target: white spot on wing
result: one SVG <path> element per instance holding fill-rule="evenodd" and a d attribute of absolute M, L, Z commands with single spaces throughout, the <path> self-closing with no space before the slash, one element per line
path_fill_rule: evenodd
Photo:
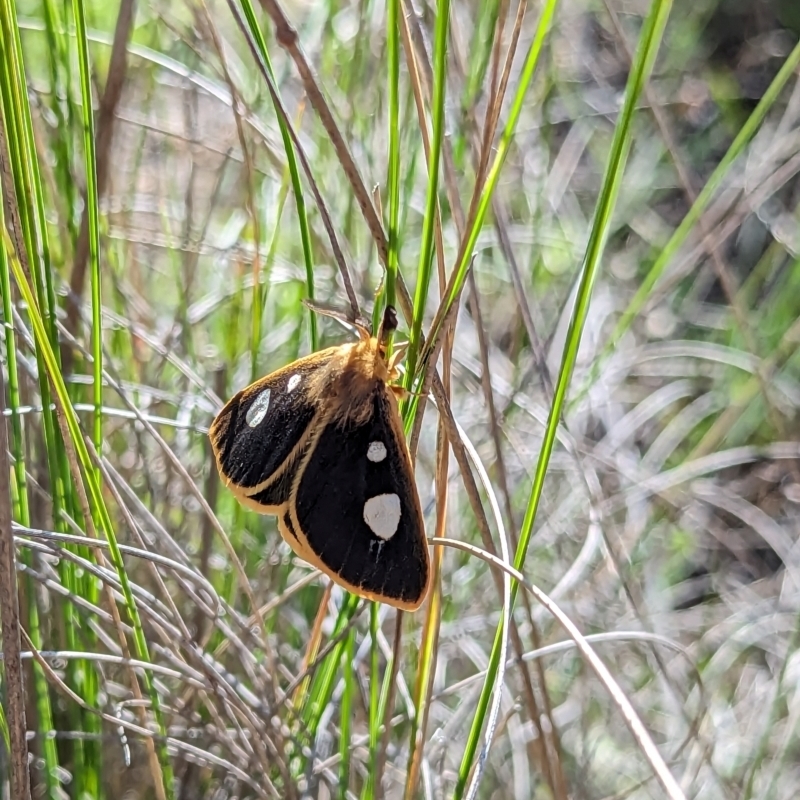
<path fill-rule="evenodd" d="M 389 540 L 395 533 L 398 527 L 401 515 L 401 507 L 400 500 L 397 494 L 382 494 L 373 497 L 365 502 L 363 515 L 365 521 L 374 534 L 385 541 Z"/>
<path fill-rule="evenodd" d="M 373 462 L 382 462 L 387 456 L 387 450 L 383 442 L 377 441 L 373 441 L 368 445 L 367 458 Z"/>
<path fill-rule="evenodd" d="M 291 393 L 300 384 L 301 380 L 301 375 L 296 374 L 291 376 L 288 382 L 286 392 Z"/>
<path fill-rule="evenodd" d="M 246 422 L 252 428 L 257 427 L 263 420 L 267 413 L 269 407 L 271 390 L 267 388 L 258 395 L 248 410 L 246 416 Z"/>

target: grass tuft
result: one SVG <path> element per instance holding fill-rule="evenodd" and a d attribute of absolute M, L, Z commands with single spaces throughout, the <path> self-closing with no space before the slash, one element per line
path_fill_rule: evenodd
<path fill-rule="evenodd" d="M 798 22 L 786 3 L 707 0 L 693 6 L 447 0 L 306 4 L 244 0 L 174 4 L 0 0 L 0 286 L 9 486 L 0 513 L 17 561 L 0 588 L 19 597 L 19 623 L 5 602 L 3 626 L 19 628 L 21 680 L 12 644 L 4 670 L 2 790 L 11 796 L 11 770 L 30 759 L 31 796 L 53 798 L 414 798 L 794 798 L 798 630 L 794 583 L 800 477 L 800 357 Z M 258 377 L 350 335 L 303 304 L 308 299 L 377 324 L 387 303 L 404 318 L 395 343 L 410 340 L 402 384 L 416 391 L 402 407 L 435 567 L 430 599 L 411 615 L 347 595 L 287 550 L 271 518 L 248 512 L 220 485 L 206 435 L 223 401 Z M 20 686 L 26 687 L 27 743 L 21 733 Z"/>

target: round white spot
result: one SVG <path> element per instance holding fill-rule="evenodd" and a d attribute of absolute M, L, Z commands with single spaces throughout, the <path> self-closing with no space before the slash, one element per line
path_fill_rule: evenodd
<path fill-rule="evenodd" d="M 365 503 L 363 516 L 365 521 L 374 534 L 385 541 L 389 540 L 395 533 L 398 527 L 401 515 L 401 507 L 400 500 L 397 494 L 382 494 L 371 498 Z"/>
<path fill-rule="evenodd" d="M 269 407 L 271 390 L 267 389 L 259 394 L 254 401 L 247 412 L 246 417 L 247 423 L 252 429 L 259 425 L 266 415 Z"/>
<path fill-rule="evenodd" d="M 287 387 L 287 393 L 291 393 L 300 384 L 301 380 L 301 375 L 297 374 L 291 376 L 288 382 Z"/>
<path fill-rule="evenodd" d="M 367 454 L 368 459 L 373 462 L 382 462 L 387 456 L 387 450 L 384 444 L 379 441 L 374 441 L 369 444 Z"/>

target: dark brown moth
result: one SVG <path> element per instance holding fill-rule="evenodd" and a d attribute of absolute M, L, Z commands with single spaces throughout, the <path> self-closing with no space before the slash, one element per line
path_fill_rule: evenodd
<path fill-rule="evenodd" d="M 209 434 L 220 477 L 242 504 L 261 513 L 277 515 L 280 534 L 295 553 L 353 593 L 406 610 L 417 610 L 426 596 L 430 579 L 430 564 L 421 509 L 397 403 L 404 390 L 389 383 L 396 379 L 400 349 L 387 359 L 384 337 L 398 326 L 394 309 L 387 305 L 379 334 L 374 338 L 363 325 L 355 325 L 360 341 L 329 348 L 302 358 L 246 387 L 232 398 L 213 421 Z"/>

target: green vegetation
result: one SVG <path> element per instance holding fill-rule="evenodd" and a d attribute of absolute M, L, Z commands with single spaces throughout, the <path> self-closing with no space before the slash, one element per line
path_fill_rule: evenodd
<path fill-rule="evenodd" d="M 33 797 L 54 798 L 454 798 L 790 798 L 796 796 L 798 610 L 794 560 L 800 535 L 800 292 L 798 23 L 791 2 L 602 3 L 406 2 L 299 3 L 0 0 L 0 282 L 9 492 L 13 531 Z M 224 400 L 253 379 L 350 334 L 302 304 L 308 298 L 375 321 L 386 302 L 398 307 L 406 351 L 403 412 L 429 537 L 436 538 L 432 595 L 414 615 L 362 601 L 314 573 L 280 540 L 274 518 L 247 512 L 219 483 L 205 431 Z M 4 647 L 1 778 L 7 782 L 19 748 L 14 703 L 21 686 Z M 0 600 L 16 590 L 0 562 Z"/>

